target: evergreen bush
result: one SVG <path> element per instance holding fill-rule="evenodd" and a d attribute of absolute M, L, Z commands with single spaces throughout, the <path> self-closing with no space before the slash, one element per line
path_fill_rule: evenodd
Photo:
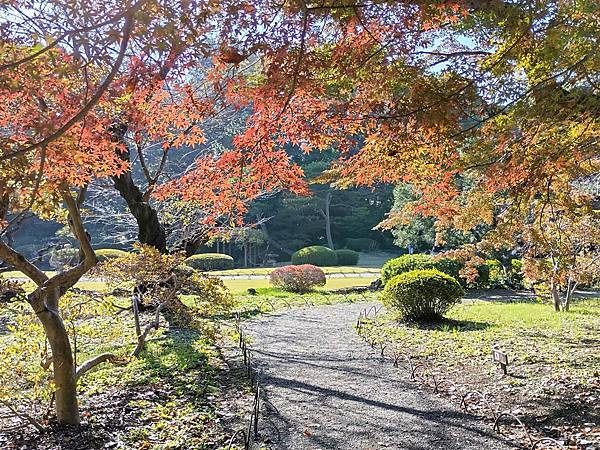
<path fill-rule="evenodd" d="M 359 259 L 359 253 L 355 251 L 348 249 L 341 249 L 335 251 L 337 257 L 337 261 L 338 265 L 345 266 L 357 266 Z"/>
<path fill-rule="evenodd" d="M 385 305 L 398 311 L 404 319 L 423 322 L 440 320 L 446 312 L 459 301 L 464 294 L 463 289 L 456 279 L 437 270 L 412 270 L 393 277 L 385 286 L 382 299 Z"/>
<path fill-rule="evenodd" d="M 336 252 L 324 246 L 309 246 L 296 251 L 292 256 L 292 264 L 295 265 L 310 264 L 323 267 L 326 266 L 334 266 L 338 265 L 338 260 Z"/>
<path fill-rule="evenodd" d="M 207 253 L 203 254 L 199 254 L 191 256 L 184 261 L 185 265 L 197 270 L 204 271 L 233 269 L 234 265 L 234 260 L 230 255 L 215 253 Z"/>
<path fill-rule="evenodd" d="M 129 253 L 129 252 L 117 249 L 105 248 L 107 249 L 99 249 L 95 250 L 96 255 L 99 261 L 104 261 L 108 259 L 126 257 Z"/>

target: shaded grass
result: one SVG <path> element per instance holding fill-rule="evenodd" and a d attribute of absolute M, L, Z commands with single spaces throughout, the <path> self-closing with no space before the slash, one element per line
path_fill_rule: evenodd
<path fill-rule="evenodd" d="M 585 380 L 592 373 L 600 371 L 600 355 L 590 350 L 600 348 L 600 299 L 578 300 L 569 313 L 557 313 L 547 305 L 535 303 L 503 303 L 481 302 L 459 305 L 449 312 L 446 321 L 427 327 L 403 323 L 392 312 L 377 320 L 385 323 L 385 336 L 404 344 L 416 355 L 422 357 L 432 356 L 449 365 L 455 365 L 448 355 L 473 358 L 462 362 L 478 363 L 483 359 L 489 359 L 492 347 L 503 349 L 508 353 L 515 371 L 530 372 L 528 365 L 538 362 L 551 363 L 550 371 L 555 372 L 566 369 L 578 379 Z"/>

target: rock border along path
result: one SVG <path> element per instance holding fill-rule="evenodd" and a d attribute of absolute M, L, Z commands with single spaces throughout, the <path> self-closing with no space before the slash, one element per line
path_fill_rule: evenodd
<path fill-rule="evenodd" d="M 273 449 L 471 449 L 507 449 L 512 448 L 482 422 L 460 412 L 443 400 L 421 389 L 419 385 L 406 379 L 406 372 L 399 370 L 387 361 L 383 361 L 360 340 L 353 327 L 365 303 L 356 303 L 293 309 L 267 315 L 244 324 L 244 328 L 251 339 L 252 352 L 266 398 L 276 409 L 265 402 L 262 409 L 260 430 L 262 446 Z"/>

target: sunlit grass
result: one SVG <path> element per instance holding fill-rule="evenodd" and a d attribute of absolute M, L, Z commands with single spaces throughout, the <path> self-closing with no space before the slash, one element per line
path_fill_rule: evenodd
<path fill-rule="evenodd" d="M 600 298 L 575 301 L 570 312 L 556 313 L 550 305 L 530 302 L 513 303 L 480 301 L 472 304 L 461 304 L 449 312 L 445 321 L 429 326 L 421 326 L 402 322 L 391 312 L 381 317 L 370 326 L 372 331 L 408 350 L 414 355 L 420 357 L 434 357 L 439 364 L 450 366 L 489 364 L 492 348 L 500 348 L 508 354 L 513 367 L 526 373 L 537 370 L 543 365 L 554 373 L 565 371 L 582 380 L 600 372 L 600 356 L 597 351 L 600 341 Z"/>
<path fill-rule="evenodd" d="M 319 289 L 321 290 L 329 290 L 368 285 L 377 277 L 332 277 L 327 279 L 325 287 Z M 247 291 L 248 288 L 258 289 L 271 287 L 268 278 L 263 279 L 224 279 L 223 282 L 233 293 L 241 293 Z"/>

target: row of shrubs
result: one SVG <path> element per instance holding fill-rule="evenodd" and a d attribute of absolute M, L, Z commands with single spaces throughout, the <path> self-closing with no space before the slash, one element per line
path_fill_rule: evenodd
<path fill-rule="evenodd" d="M 309 264 L 322 267 L 329 266 L 354 266 L 358 264 L 359 258 L 359 253 L 349 249 L 332 250 L 323 246 L 311 246 L 300 249 L 292 255 L 292 265 L 299 265 Z M 185 264 L 194 269 L 203 271 L 232 269 L 234 266 L 234 259 L 230 256 L 225 254 L 211 253 L 204 253 L 191 256 L 185 260 Z M 124 256 L 128 253 L 117 249 L 98 249 L 96 253 L 100 262 L 109 258 L 116 258 Z"/>
<path fill-rule="evenodd" d="M 434 258 L 428 255 L 416 255 L 405 255 L 388 261 L 382 268 L 382 283 L 385 285 L 382 300 L 386 305 L 396 310 L 404 319 L 418 321 L 433 321 L 441 319 L 445 313 L 461 299 L 464 294 L 463 287 L 470 285 L 460 274 L 464 266 L 462 262 L 449 258 Z M 498 260 L 488 260 L 483 264 L 477 266 L 478 278 L 475 283 L 475 287 L 518 287 L 523 283 L 522 264 L 521 260 L 513 259 L 509 268 L 505 268 Z"/>
<path fill-rule="evenodd" d="M 461 271 L 464 267 L 463 263 L 455 259 L 435 257 L 423 254 L 417 254 L 413 255 L 404 255 L 389 261 L 382 267 L 381 275 L 382 283 L 385 284 L 396 275 L 414 270 L 437 270 L 454 278 L 464 287 L 490 287 L 494 288 L 507 287 L 519 288 L 523 285 L 522 261 L 517 259 L 511 260 L 511 266 L 507 269 L 497 260 L 488 260 L 483 264 L 476 266 L 478 276 L 474 283 L 470 283 L 461 276 Z"/>
<path fill-rule="evenodd" d="M 292 265 L 298 265 L 309 264 L 322 267 L 331 266 L 353 266 L 358 264 L 359 256 L 358 252 L 349 249 L 331 250 L 330 248 L 322 246 L 309 246 L 296 251 L 292 256 Z"/>
<path fill-rule="evenodd" d="M 395 276 L 407 272 L 415 270 L 437 270 L 450 276 L 459 281 L 461 285 L 465 286 L 469 283 L 460 275 L 460 270 L 464 267 L 462 263 L 456 260 L 448 258 L 435 258 L 429 255 L 421 254 L 415 254 L 413 255 L 404 255 L 386 262 L 382 268 L 381 275 L 382 282 L 384 285 Z M 489 280 L 489 269 L 485 264 L 477 267 L 478 274 L 477 283 L 487 283 Z"/>

